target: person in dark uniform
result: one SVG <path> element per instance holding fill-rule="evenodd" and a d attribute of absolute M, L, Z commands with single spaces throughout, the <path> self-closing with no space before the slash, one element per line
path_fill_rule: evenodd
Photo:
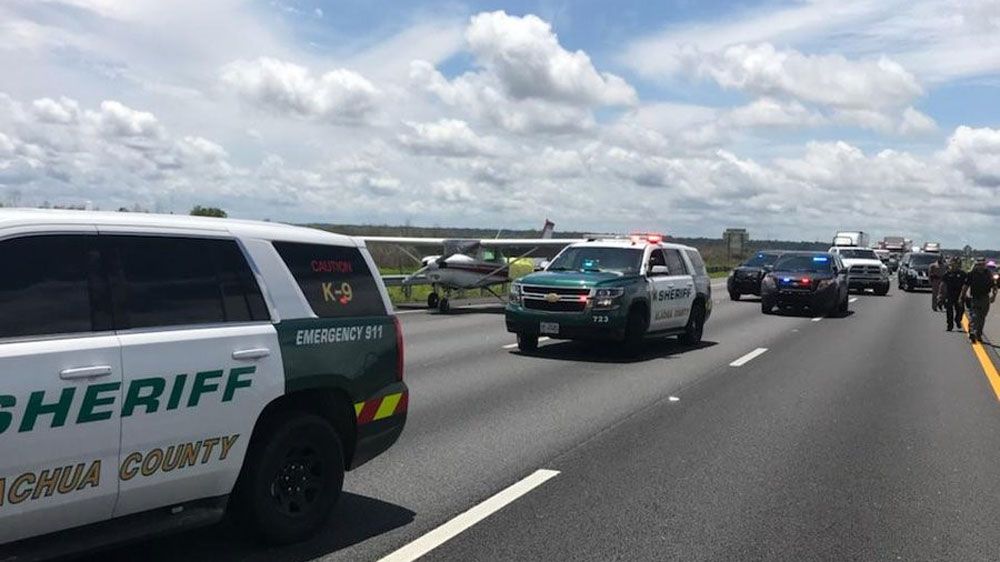
<path fill-rule="evenodd" d="M 952 331 L 956 325 L 961 327 L 961 318 L 964 312 L 962 301 L 962 292 L 967 280 L 967 274 L 961 268 L 961 263 L 959 257 L 952 257 L 948 269 L 942 277 L 942 287 L 943 301 L 947 323 L 947 331 Z"/>
<path fill-rule="evenodd" d="M 991 304 L 995 299 L 997 292 L 997 287 L 992 275 L 986 268 L 984 258 L 977 258 L 973 267 L 967 276 L 967 280 L 962 292 L 963 301 L 969 296 L 969 312 L 970 320 L 969 337 L 971 342 L 981 342 L 986 318 Z"/>

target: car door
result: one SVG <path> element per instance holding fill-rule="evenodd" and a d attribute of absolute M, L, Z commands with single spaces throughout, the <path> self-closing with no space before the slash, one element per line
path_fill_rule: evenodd
<path fill-rule="evenodd" d="M 669 293 L 664 295 L 672 312 L 668 328 L 682 328 L 686 326 L 695 295 L 693 272 L 689 270 L 688 266 L 679 249 L 663 248 L 663 254 L 670 274 Z"/>
<path fill-rule="evenodd" d="M 253 427 L 264 406 L 284 391 L 284 379 L 276 333 L 258 283 L 240 245 L 233 239 L 144 234 L 102 234 L 102 244 L 112 256 L 112 285 L 115 314 L 125 370 L 121 423 L 120 497 L 114 515 L 120 516 L 202 498 L 224 496 L 230 492 L 239 473 Z"/>
<path fill-rule="evenodd" d="M 121 353 L 118 339 L 111 329 L 110 303 L 94 227 L 59 227 L 59 234 L 23 232 L 0 240 L 0 339 L 0 543 L 110 519 L 118 493 L 117 471 L 120 434 L 117 406 L 120 402 L 122 374 Z"/>

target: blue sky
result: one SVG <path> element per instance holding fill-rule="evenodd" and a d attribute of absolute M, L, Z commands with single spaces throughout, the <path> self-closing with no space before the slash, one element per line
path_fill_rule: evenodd
<path fill-rule="evenodd" d="M 223 206 L 235 216 L 277 220 L 531 227 L 550 217 L 562 228 L 601 231 L 658 228 L 681 235 L 716 236 L 727 226 L 746 226 L 759 235 L 826 240 L 835 229 L 861 229 L 960 246 L 1000 247 L 993 232 L 1000 210 L 995 200 L 1000 168 L 1000 4 L 994 0 L 805 0 L 794 2 L 555 2 L 192 0 L 12 0 L 0 6 L 0 67 L 10 79 L 0 82 L 0 202 L 23 205 L 54 204 L 183 212 L 195 204 Z"/>

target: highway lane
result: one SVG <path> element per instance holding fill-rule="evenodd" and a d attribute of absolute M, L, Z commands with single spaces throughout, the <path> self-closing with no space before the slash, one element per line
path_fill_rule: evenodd
<path fill-rule="evenodd" d="M 544 466 L 561 472 L 559 476 L 435 551 L 427 560 L 504 559 L 508 560 L 711 559 L 851 559 L 956 560 L 995 559 L 1000 532 L 1000 478 L 1000 407 L 962 333 L 944 333 L 944 317 L 927 310 L 927 295 L 895 295 L 889 298 L 861 297 L 851 318 L 826 319 L 792 336 L 730 376 L 714 378 L 679 395 L 680 401 L 648 410 Z"/>
<path fill-rule="evenodd" d="M 863 373 L 877 365 L 894 370 L 886 361 L 905 363 L 912 349 L 934 349 L 924 343 L 946 337 L 936 331 L 893 340 L 892 330 L 919 324 L 925 312 L 914 296 L 860 297 L 851 316 L 813 322 L 807 317 L 763 316 L 756 301 L 730 303 L 720 290 L 704 344 L 692 350 L 673 341 L 655 342 L 634 362 L 607 355 L 600 346 L 550 341 L 533 357 L 502 348 L 514 339 L 504 331 L 500 309 L 461 312 L 445 317 L 421 312 L 402 316 L 407 346 L 407 378 L 412 394 L 409 423 L 399 443 L 386 454 L 347 476 L 346 493 L 329 532 L 306 544 L 267 551 L 240 539 L 229 528 L 214 527 L 103 554 L 100 559 L 133 559 L 139 554 L 157 561 L 182 558 L 197 560 L 373 560 L 418 537 L 539 468 L 555 468 L 565 473 L 435 552 L 431 556 L 489 558 L 506 550 L 495 542 L 511 541 L 521 530 L 514 515 L 536 504 L 566 500 L 548 495 L 575 482 L 579 470 L 587 469 L 610 480 L 606 489 L 631 498 L 617 489 L 642 469 L 662 470 L 665 457 L 647 459 L 649 466 L 628 468 L 632 449 L 618 450 L 622 435 L 644 435 L 651 451 L 674 450 L 655 443 L 687 433 L 692 452 L 699 449 L 695 436 L 720 432 L 721 440 L 734 425 L 755 429 L 786 407 L 768 400 L 772 383 L 789 393 L 793 379 L 777 379 L 767 373 L 798 372 L 809 346 L 825 349 L 833 343 L 837 353 L 821 352 L 824 362 L 813 377 L 834 370 L 838 374 L 812 381 L 824 389 L 830 380 L 844 382 L 845 373 Z M 735 393 L 707 412 L 744 411 L 739 420 L 702 419 L 708 426 L 639 423 L 651 416 L 675 416 L 703 396 L 707 399 L 724 392 Z M 549 548 L 518 539 L 526 549 L 509 553 L 515 558 L 564 557 Z M 634 506 L 611 504 L 597 520 L 608 522 L 597 538 L 620 526 L 610 510 L 633 513 Z M 730 363 L 760 347 L 768 350 L 739 368 Z M 558 538 L 575 534 L 558 529 L 558 519 L 549 519 Z M 740 402 L 732 385 L 745 385 L 739 391 L 755 399 Z M 862 345 L 846 354 L 842 342 L 857 340 Z M 965 347 L 955 348 L 965 361 L 975 361 Z M 627 554 L 631 540 L 619 543 L 618 555 Z M 634 494 L 653 494 L 648 481 Z M 705 447 L 701 454 L 710 456 L 717 447 Z M 581 520 L 565 521 L 581 531 Z M 983 383 L 981 373 L 968 384 Z M 757 437 L 767 442 L 766 430 Z"/>

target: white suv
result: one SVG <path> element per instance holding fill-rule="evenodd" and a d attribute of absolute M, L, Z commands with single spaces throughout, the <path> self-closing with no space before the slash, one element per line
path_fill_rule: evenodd
<path fill-rule="evenodd" d="M 0 210 L 0 458 L 0 560 L 17 560 L 56 555 L 81 545 L 99 545 L 103 537 L 128 538 L 189 523 L 211 523 L 227 512 L 256 537 L 275 544 L 307 538 L 325 522 L 340 494 L 344 473 L 387 449 L 403 431 L 409 395 L 402 379 L 402 341 L 398 323 L 368 250 L 353 239 L 316 230 L 273 224 L 187 217 L 68 211 Z M 60 531 L 59 540 L 39 536 Z"/>

